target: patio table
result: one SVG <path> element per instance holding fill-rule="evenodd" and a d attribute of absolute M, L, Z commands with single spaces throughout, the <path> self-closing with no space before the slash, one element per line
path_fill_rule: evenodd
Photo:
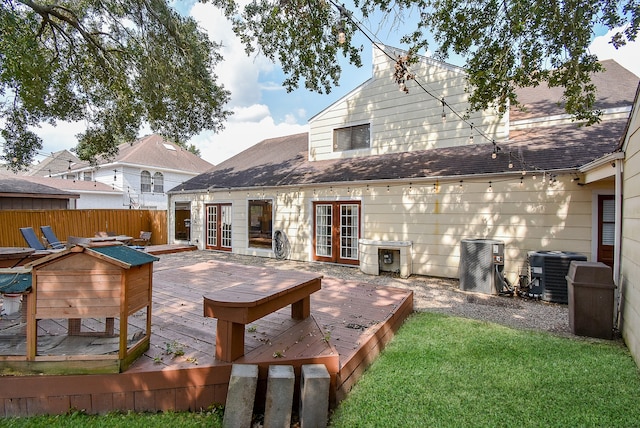
<path fill-rule="evenodd" d="M 27 247 L 0 247 L 0 267 L 13 267 L 19 264 L 30 256 L 35 252 L 35 249 Z"/>
<path fill-rule="evenodd" d="M 104 242 L 117 241 L 126 245 L 127 244 L 133 239 L 133 237 L 124 235 L 118 235 L 116 236 L 96 236 L 88 238 L 90 242 Z"/>

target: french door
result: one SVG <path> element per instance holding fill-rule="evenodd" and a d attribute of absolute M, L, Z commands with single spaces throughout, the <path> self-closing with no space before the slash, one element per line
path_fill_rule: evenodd
<path fill-rule="evenodd" d="M 209 249 L 231 251 L 232 247 L 232 204 L 208 204 L 206 207 L 206 248 Z"/>
<path fill-rule="evenodd" d="M 343 264 L 359 264 L 358 243 L 360 232 L 360 201 L 335 201 L 333 202 L 314 202 L 314 259 L 320 261 L 331 262 Z"/>

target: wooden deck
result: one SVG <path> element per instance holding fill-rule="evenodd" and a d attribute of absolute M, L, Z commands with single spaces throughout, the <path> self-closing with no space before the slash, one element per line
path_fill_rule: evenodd
<path fill-rule="evenodd" d="M 203 317 L 203 294 L 232 284 L 234 275 L 246 276 L 249 270 L 258 278 L 268 278 L 270 268 L 249 267 L 215 260 L 215 253 L 211 253 L 210 260 L 193 262 L 186 253 L 184 257 L 161 260 L 154 264 L 151 348 L 123 373 L 90 375 L 2 376 L 0 392 L 0 416 L 16 416 L 65 413 L 70 409 L 81 409 L 89 413 L 102 413 L 115 410 L 153 411 L 174 410 L 196 410 L 225 402 L 231 365 L 214 359 L 216 320 Z M 321 290 L 311 295 L 311 317 L 303 321 L 292 320 L 289 308 L 285 308 L 247 325 L 245 340 L 246 355 L 235 362 L 257 364 L 260 368 L 259 394 L 256 403 L 260 407 L 269 365 L 293 364 L 298 380 L 301 365 L 311 363 L 324 363 L 330 371 L 332 383 L 332 403 L 341 400 L 390 339 L 413 308 L 413 296 L 410 291 L 324 277 Z"/>

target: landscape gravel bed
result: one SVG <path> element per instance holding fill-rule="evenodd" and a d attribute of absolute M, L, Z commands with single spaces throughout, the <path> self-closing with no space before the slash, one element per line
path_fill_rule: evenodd
<path fill-rule="evenodd" d="M 515 296 L 497 296 L 463 291 L 459 289 L 458 279 L 432 277 L 413 275 L 405 279 L 394 274 L 386 273 L 376 276 L 362 273 L 358 268 L 334 264 L 271 259 L 263 257 L 246 256 L 222 252 L 202 251 L 162 255 L 162 258 L 187 257 L 195 262 L 213 259 L 255 266 L 265 266 L 280 269 L 293 269 L 320 273 L 333 277 L 383 286 L 411 289 L 414 293 L 414 310 L 435 312 L 497 323 L 516 328 L 539 330 L 570 335 L 568 306 Z"/>

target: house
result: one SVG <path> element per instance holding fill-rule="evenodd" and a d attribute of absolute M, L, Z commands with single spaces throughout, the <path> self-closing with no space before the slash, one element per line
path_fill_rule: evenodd
<path fill-rule="evenodd" d="M 174 143 L 168 142 L 158 135 L 154 134 L 120 145 L 114 160 L 99 159 L 96 166 L 80 160 L 68 151 L 58 152 L 31 168 L 28 174 L 31 180 L 37 181 L 35 177 L 52 179 L 49 184 L 60 189 L 73 190 L 81 195 L 76 208 L 147 209 L 167 210 L 166 190 L 210 169 L 213 165 Z"/>
<path fill-rule="evenodd" d="M 76 202 L 81 196 L 77 193 L 66 191 L 41 183 L 32 182 L 14 174 L 4 168 L 0 168 L 0 210 L 19 210 L 42 209 L 50 210 L 57 209 L 67 209 L 74 208 Z"/>
<path fill-rule="evenodd" d="M 539 87 L 522 90 L 519 97 L 527 110 L 512 109 L 502 116 L 492 109 L 467 115 L 466 77 L 461 69 L 425 57 L 412 67 L 418 79 L 406 82 L 408 94 L 392 78 L 398 58 L 405 54 L 395 49 L 374 45 L 373 77 L 310 119 L 310 132 L 266 140 L 169 191 L 169 236 L 185 233 L 184 224 L 189 224 L 187 239 L 201 248 L 268 257 L 358 265 L 367 272 L 385 268 L 379 259 L 380 250 L 392 250 L 396 256 L 391 269 L 406 274 L 459 277 L 460 244 L 463 239 L 490 238 L 505 242 L 504 273 L 513 284 L 526 271 L 529 251 L 557 251 L 582 253 L 590 260 L 601 260 L 613 265 L 614 243 L 610 232 L 620 211 L 613 213 L 611 203 L 616 191 L 615 174 L 621 155 L 617 150 L 633 101 L 632 95 L 639 78 L 613 61 L 602 62 L 607 71 L 594 77 L 602 120 L 589 128 L 576 123 L 564 113 L 560 90 Z"/>
<path fill-rule="evenodd" d="M 626 344 L 640 367 L 640 232 L 639 228 L 640 222 L 640 84 L 636 92 L 635 101 L 629 120 L 625 135 L 620 145 L 620 151 L 624 156 L 622 163 L 622 168 L 617 167 L 616 171 L 621 178 L 621 187 L 620 192 L 624 191 L 622 197 L 615 200 L 621 203 L 622 219 L 621 226 L 618 231 L 621 243 L 620 268 L 620 276 L 617 282 L 620 299 L 620 329 Z"/>

